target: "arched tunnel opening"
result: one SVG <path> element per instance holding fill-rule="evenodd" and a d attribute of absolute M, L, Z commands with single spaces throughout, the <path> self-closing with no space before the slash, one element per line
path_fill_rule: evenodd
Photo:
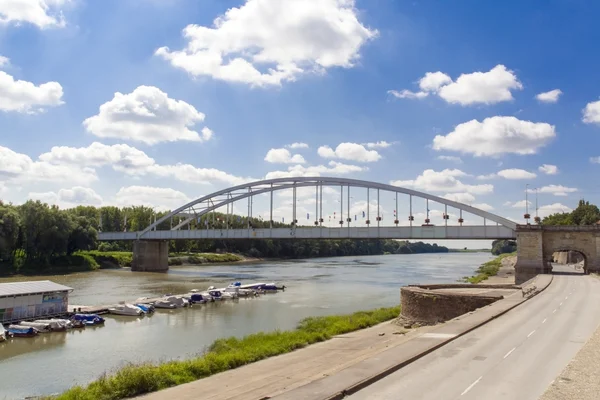
<path fill-rule="evenodd" d="M 581 251 L 569 249 L 561 249 L 552 253 L 551 259 L 552 271 L 553 274 L 572 275 L 584 275 L 589 274 L 586 255 Z"/>

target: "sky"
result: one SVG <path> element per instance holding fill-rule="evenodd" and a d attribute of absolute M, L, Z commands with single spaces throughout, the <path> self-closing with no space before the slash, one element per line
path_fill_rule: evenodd
<path fill-rule="evenodd" d="M 323 0 L 0 0 L 0 199 L 17 204 L 33 198 L 65 208 L 77 205 L 143 205 L 169 210 L 217 190 L 252 181 L 280 177 L 313 176 L 340 176 L 396 185 L 455 200 L 522 223 L 528 187 L 529 213 L 543 215 L 572 210 L 580 198 L 600 203 L 600 83 L 597 77 L 600 53 L 595 51 L 600 35 L 596 25 L 600 2 L 571 0 L 483 2 L 479 1 Z M 408 200 L 403 196 L 397 208 L 394 193 L 386 193 L 378 204 L 385 223 L 408 224 Z M 324 212 L 327 225 L 338 226 L 340 188 L 330 188 L 325 194 Z M 350 201 L 352 224 L 363 224 L 367 193 L 354 190 Z M 275 219 L 291 219 L 291 195 L 283 192 L 276 195 Z M 314 220 L 314 191 L 306 190 L 298 198 L 298 213 Z M 252 213 L 267 217 L 269 206 L 265 198 L 256 200 Z M 419 224 L 426 217 L 427 204 L 417 201 L 412 210 Z M 442 223 L 443 205 L 430 204 L 432 223 Z M 480 217 L 464 216 L 465 223 L 480 224 Z M 458 211 L 448 210 L 452 223 L 457 223 Z M 245 205 L 236 203 L 235 212 L 245 213 Z M 376 210 L 372 192 L 368 209 Z"/>

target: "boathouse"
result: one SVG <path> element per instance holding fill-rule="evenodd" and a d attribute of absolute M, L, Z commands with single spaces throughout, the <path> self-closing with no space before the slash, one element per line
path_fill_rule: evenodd
<path fill-rule="evenodd" d="M 68 302 L 68 294 L 74 289 L 48 280 L 43 281 L 37 281 L 6 283 L 0 283 L 0 323 L 8 323 L 30 319 L 41 319 L 41 317 L 50 317 L 63 315 L 67 312 Z"/>

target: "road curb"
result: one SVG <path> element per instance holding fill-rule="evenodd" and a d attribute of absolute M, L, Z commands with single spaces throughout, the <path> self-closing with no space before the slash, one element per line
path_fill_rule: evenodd
<path fill-rule="evenodd" d="M 532 295 L 527 297 L 522 301 L 513 305 L 485 320 L 463 331 L 455 336 L 435 345 L 424 351 L 416 355 L 372 376 L 350 386 L 343 390 L 323 399 L 324 400 L 340 400 L 361 390 L 382 379 L 438 349 L 448 344 L 474 330 L 494 320 L 521 305 L 545 290 L 553 281 L 553 276 L 550 274 L 550 280 L 547 285 L 533 293 Z"/>

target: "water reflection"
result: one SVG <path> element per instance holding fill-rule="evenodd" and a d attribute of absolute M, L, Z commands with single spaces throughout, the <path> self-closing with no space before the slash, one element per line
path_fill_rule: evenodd
<path fill-rule="evenodd" d="M 75 288 L 69 303 L 81 305 L 109 304 L 124 300 L 132 301 L 140 297 L 155 297 L 167 293 L 183 293 L 194 288 L 204 290 L 210 285 L 223 286 L 235 280 L 277 282 L 286 284 L 286 291 L 271 295 L 212 303 L 174 310 L 159 309 L 150 317 L 107 316 L 105 326 L 86 328 L 80 331 L 44 334 L 32 339 L 16 338 L 0 345 L 0 374 L 2 382 L 10 382 L 10 388 L 2 384 L 0 398 L 12 399 L 59 392 L 75 384 L 85 383 L 130 362 L 164 360 L 189 357 L 201 353 L 216 339 L 229 336 L 241 336 L 259 331 L 270 331 L 276 329 L 292 329 L 303 317 L 343 313 L 399 304 L 399 286 L 416 283 L 452 282 L 463 276 L 472 274 L 479 265 L 492 257 L 488 254 L 455 253 L 444 255 L 394 255 L 363 257 L 351 257 L 200 267 L 189 266 L 173 268 L 166 274 L 135 273 L 125 270 L 104 270 L 91 273 L 36 278 L 47 279 Z M 32 366 L 41 373 L 32 378 Z"/>

